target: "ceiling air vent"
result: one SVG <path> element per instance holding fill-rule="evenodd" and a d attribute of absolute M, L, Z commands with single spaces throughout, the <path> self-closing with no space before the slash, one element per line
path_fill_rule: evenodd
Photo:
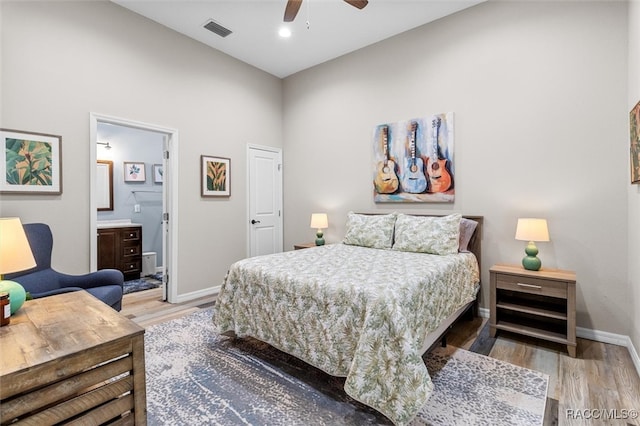
<path fill-rule="evenodd" d="M 214 33 L 222 37 L 225 37 L 232 33 L 232 31 L 226 28 L 212 20 L 209 20 L 203 27 Z"/>

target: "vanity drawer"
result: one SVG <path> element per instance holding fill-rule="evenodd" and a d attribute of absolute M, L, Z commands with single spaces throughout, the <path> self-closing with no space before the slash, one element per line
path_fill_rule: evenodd
<path fill-rule="evenodd" d="M 132 241 L 139 241 L 141 238 L 141 227 L 133 227 L 131 228 L 125 228 L 121 230 L 121 237 L 123 242 Z"/>
<path fill-rule="evenodd" d="M 141 247 L 138 245 L 133 245 L 126 247 L 122 247 L 122 256 L 126 258 L 127 257 L 137 256 L 141 255 Z"/>
<path fill-rule="evenodd" d="M 123 263 L 122 272 L 126 274 L 134 272 L 140 272 L 140 261 L 130 261 L 132 262 L 127 262 Z"/>

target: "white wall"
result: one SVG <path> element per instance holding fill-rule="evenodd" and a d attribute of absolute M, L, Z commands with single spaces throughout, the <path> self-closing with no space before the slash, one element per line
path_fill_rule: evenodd
<path fill-rule="evenodd" d="M 630 324 L 631 329 L 629 334 L 636 350 L 640 350 L 640 262 L 638 254 L 640 250 L 640 185 L 628 185 L 628 222 L 629 242 L 628 251 L 629 289 L 631 304 L 632 320 Z M 629 54 L 628 79 L 628 112 L 640 101 L 640 0 L 631 0 L 629 4 L 628 36 L 629 44 L 628 50 Z"/>
<path fill-rule="evenodd" d="M 56 268 L 71 273 L 88 272 L 90 262 L 89 168 L 94 166 L 89 153 L 89 113 L 94 112 L 179 130 L 179 206 L 178 239 L 179 277 L 173 276 L 181 295 L 219 285 L 232 262 L 246 256 L 246 143 L 282 147 L 282 81 L 107 1 L 77 2 L 0 2 L 2 57 L 2 127 L 62 135 L 63 177 L 63 194 L 59 196 L 2 195 L 0 216 L 20 216 L 24 222 L 44 221 L 52 226 L 55 241 L 53 263 Z M 231 157 L 232 195 L 230 199 L 211 200 L 200 198 L 200 158 L 202 154 Z"/>
<path fill-rule="evenodd" d="M 313 230 L 308 229 L 311 212 L 328 211 L 330 227 L 324 235 L 330 243 L 342 238 L 347 211 L 460 212 L 485 216 L 483 247 L 483 306 L 488 307 L 488 267 L 497 262 L 520 263 L 525 244 L 514 240 L 517 217 L 540 216 L 548 219 L 552 242 L 538 244 L 544 266 L 576 270 L 578 281 L 578 326 L 627 335 L 632 316 L 627 284 L 627 196 L 628 180 L 627 91 L 627 4 L 622 2 L 488 2 L 287 78 L 284 85 L 285 185 L 285 246 L 313 239 Z M 372 129 L 378 124 L 449 111 L 455 112 L 456 201 L 452 204 L 374 204 L 372 192 Z"/>

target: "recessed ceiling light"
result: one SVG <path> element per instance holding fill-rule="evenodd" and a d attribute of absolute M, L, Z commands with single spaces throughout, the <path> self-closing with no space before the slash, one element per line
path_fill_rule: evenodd
<path fill-rule="evenodd" d="M 291 30 L 287 27 L 281 27 L 278 32 L 279 36 L 285 38 L 289 38 L 291 35 Z"/>

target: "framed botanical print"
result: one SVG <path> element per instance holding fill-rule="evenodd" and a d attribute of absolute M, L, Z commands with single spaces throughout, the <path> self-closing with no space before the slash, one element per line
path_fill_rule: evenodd
<path fill-rule="evenodd" d="M 124 182 L 146 182 L 146 170 L 144 162 L 124 162 Z"/>
<path fill-rule="evenodd" d="M 163 181 L 163 165 L 161 164 L 154 164 L 153 167 L 153 182 L 156 183 L 162 183 Z"/>
<path fill-rule="evenodd" d="M 201 155 L 201 197 L 230 197 L 230 158 Z"/>
<path fill-rule="evenodd" d="M 0 193 L 33 194 L 45 194 L 58 195 L 62 193 L 62 175 L 61 136 L 48 134 L 7 129 L 0 129 L 0 140 L 2 144 L 0 151 Z"/>

